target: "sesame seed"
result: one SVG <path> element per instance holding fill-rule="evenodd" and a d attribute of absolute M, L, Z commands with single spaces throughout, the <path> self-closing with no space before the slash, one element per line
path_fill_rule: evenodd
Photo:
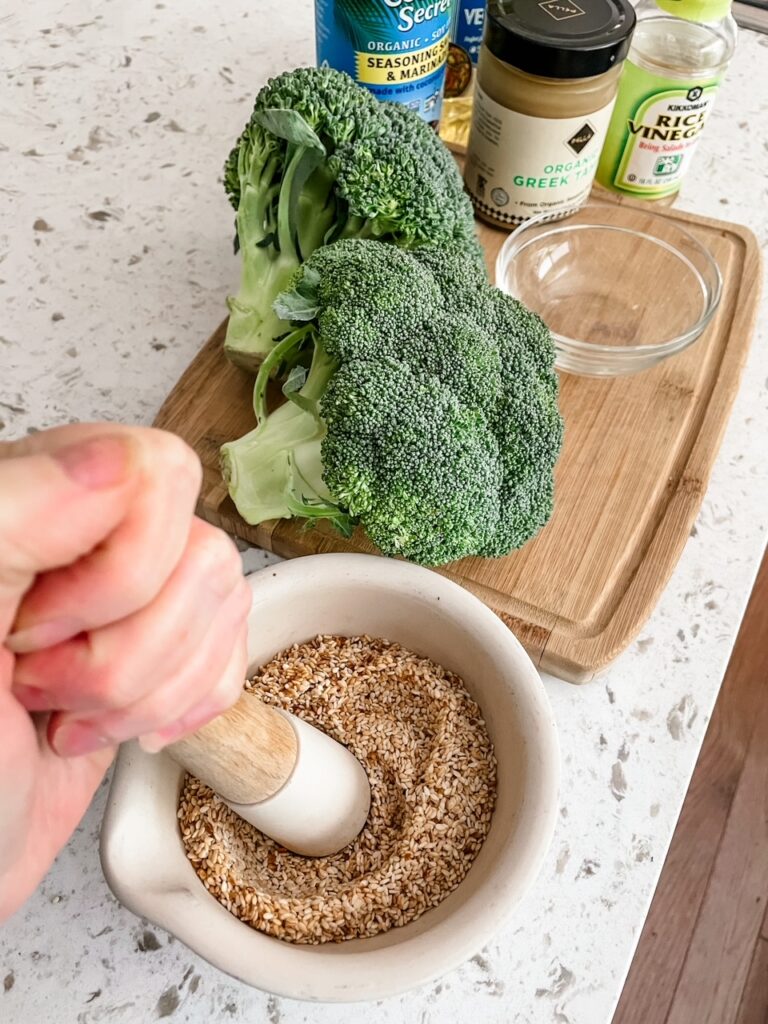
<path fill-rule="evenodd" d="M 252 927 L 274 937 L 295 943 L 314 944 L 371 936 L 411 922 L 444 900 L 464 878 L 488 834 L 496 793 L 496 759 L 480 710 L 457 675 L 393 642 L 369 637 L 319 636 L 281 652 L 246 682 L 246 689 L 267 703 L 291 712 L 350 748 L 366 770 L 371 784 L 371 811 L 361 834 L 343 850 L 330 857 L 306 858 L 288 851 L 236 815 L 204 784 L 188 774 L 181 793 L 178 815 L 181 837 L 189 859 L 205 886 L 225 908 Z"/>

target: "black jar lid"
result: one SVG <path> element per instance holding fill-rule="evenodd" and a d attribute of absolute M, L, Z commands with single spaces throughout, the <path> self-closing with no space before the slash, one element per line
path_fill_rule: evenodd
<path fill-rule="evenodd" d="M 568 79 L 592 77 L 608 71 L 626 57 L 636 20 L 634 9 L 628 0 L 489 0 L 485 23 L 484 43 L 498 59 L 530 74 L 543 77 Z"/>

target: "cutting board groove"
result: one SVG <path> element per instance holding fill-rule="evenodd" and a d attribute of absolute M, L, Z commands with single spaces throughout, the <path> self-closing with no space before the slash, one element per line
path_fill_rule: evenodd
<path fill-rule="evenodd" d="M 610 380 L 561 375 L 561 406 L 566 426 L 564 450 L 557 468 L 555 513 L 544 531 L 520 551 L 500 560 L 467 559 L 438 570 L 475 593 L 514 631 L 540 668 L 573 682 L 586 682 L 618 655 L 641 630 L 678 561 L 702 501 L 747 354 L 760 292 L 760 254 L 754 236 L 746 228 L 668 209 L 665 213 L 697 236 L 715 254 L 725 281 L 720 307 L 704 335 L 686 351 L 645 373 Z M 218 448 L 254 427 L 251 400 L 252 378 L 226 361 L 222 348 L 226 324 L 222 324 L 191 363 L 161 408 L 155 425 L 179 434 L 198 452 L 205 472 L 198 510 L 202 517 L 238 537 L 285 557 L 333 551 L 375 551 L 359 529 L 351 539 L 342 538 L 326 523 L 312 529 L 286 519 L 250 527 L 238 515 L 218 472 Z M 507 234 L 481 224 L 479 230 L 490 269 Z M 652 288 L 653 268 L 645 268 Z"/>

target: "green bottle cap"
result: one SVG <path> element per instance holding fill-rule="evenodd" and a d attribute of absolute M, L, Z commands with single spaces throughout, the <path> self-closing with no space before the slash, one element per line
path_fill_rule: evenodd
<path fill-rule="evenodd" d="M 727 17 L 730 12 L 731 0 L 656 0 L 657 6 L 669 14 L 688 20 L 699 22 L 715 22 Z"/>

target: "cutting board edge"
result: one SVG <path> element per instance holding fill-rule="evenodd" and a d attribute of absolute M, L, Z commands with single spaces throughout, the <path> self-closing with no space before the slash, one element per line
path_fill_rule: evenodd
<path fill-rule="evenodd" d="M 667 543 L 667 572 L 656 576 L 655 585 L 647 590 L 644 611 L 634 617 L 631 624 L 621 621 L 621 611 L 633 597 L 634 579 L 623 595 L 622 601 L 605 627 L 592 637 L 582 638 L 564 635 L 554 626 L 538 663 L 541 669 L 572 683 L 580 684 L 591 681 L 605 671 L 632 643 L 650 617 L 677 566 L 701 507 L 716 462 L 750 349 L 762 293 L 762 254 L 756 236 L 747 226 L 724 224 L 690 215 L 696 224 L 706 221 L 740 238 L 745 247 L 744 262 L 728 336 L 737 335 L 738 344 L 726 345 L 702 425 L 685 462 L 676 488 L 643 559 L 645 567 L 652 562 L 653 550 L 664 527 L 673 518 L 677 505 L 681 505 L 675 544 Z M 755 262 L 754 273 L 757 283 L 748 303 L 739 302 L 741 295 L 751 278 L 747 272 L 749 260 Z M 707 415 L 716 393 L 722 407 L 719 416 Z"/>

